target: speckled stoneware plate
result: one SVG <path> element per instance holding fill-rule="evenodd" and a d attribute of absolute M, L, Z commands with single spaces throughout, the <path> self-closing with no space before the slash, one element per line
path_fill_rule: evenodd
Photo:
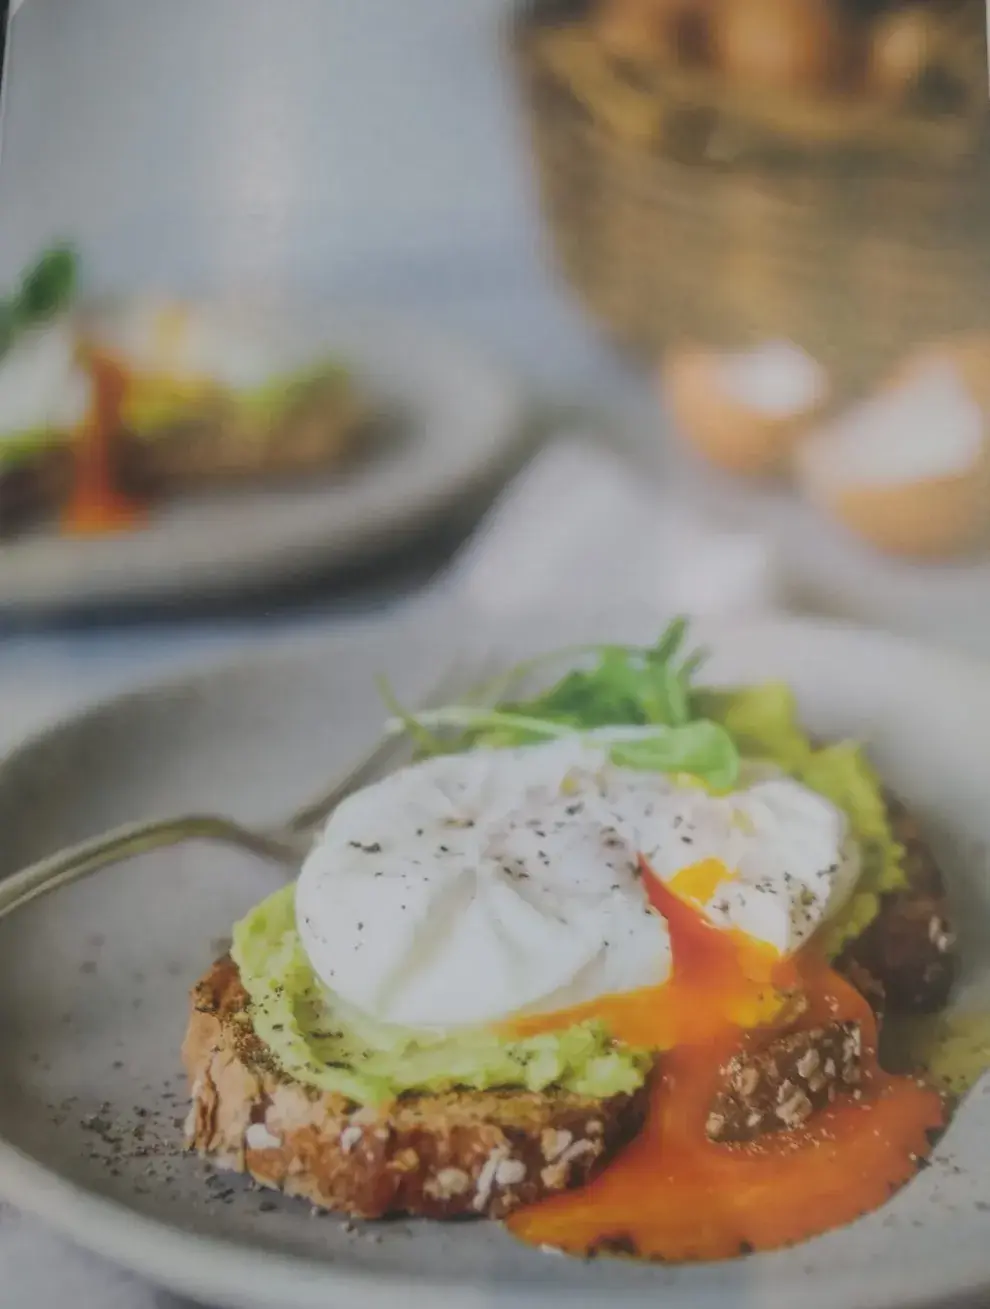
<path fill-rule="evenodd" d="M 180 603 L 266 587 L 354 564 L 373 554 L 396 550 L 470 496 L 484 490 L 510 464 L 524 427 L 524 403 L 514 380 L 499 367 L 464 344 L 424 326 L 383 312 L 304 309 L 253 303 L 223 306 L 222 312 L 241 320 L 260 319 L 267 333 L 275 320 L 280 349 L 288 360 L 312 358 L 314 350 L 336 354 L 350 366 L 372 402 L 388 416 L 379 434 L 338 472 L 224 494 L 188 495 L 157 509 L 147 528 L 125 535 L 69 541 L 45 529 L 0 544 L 0 616 L 138 603 Z"/>
<path fill-rule="evenodd" d="M 235 918 L 280 881 L 280 872 L 236 853 L 192 846 L 135 861 L 41 900 L 0 925 L 0 1194 L 106 1256 L 208 1303 L 308 1309 L 496 1309 L 599 1309 L 602 1304 L 690 1309 L 746 1304 L 767 1309 L 903 1309 L 990 1297 L 990 1083 L 972 1093 L 939 1146 L 933 1163 L 880 1213 L 789 1251 L 711 1266 L 667 1267 L 558 1258 L 521 1247 L 495 1225 L 407 1223 L 352 1226 L 228 1177 L 210 1178 L 202 1164 L 177 1150 L 185 1104 L 178 1059 L 189 986 L 215 955 Z M 304 643 L 100 706 L 26 744 L 0 766 L 0 873 L 127 818 L 213 808 L 259 822 L 276 817 L 366 745 L 381 717 L 371 676 L 383 669 L 409 697 L 429 686 L 459 626 L 433 616 L 430 623 L 383 624 Z M 951 881 L 965 960 L 964 991 L 990 1000 L 987 762 L 990 733 L 990 669 L 893 638 L 799 622 L 698 631 L 715 650 L 710 672 L 719 680 L 785 678 L 796 687 L 809 728 L 828 737 L 852 734 L 865 738 L 887 778 L 924 819 Z M 594 638 L 650 639 L 656 624 L 626 615 L 611 622 L 557 621 L 513 635 L 511 654 Z"/>

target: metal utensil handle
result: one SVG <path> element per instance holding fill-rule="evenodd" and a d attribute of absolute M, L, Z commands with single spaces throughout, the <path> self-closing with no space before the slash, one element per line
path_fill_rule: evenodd
<path fill-rule="evenodd" d="M 297 868 L 305 852 L 301 840 L 342 800 L 375 773 L 384 770 L 408 744 L 402 737 L 388 736 L 380 741 L 323 795 L 302 808 L 281 825 L 264 830 L 251 829 L 218 815 L 187 815 L 169 819 L 126 824 L 62 850 L 0 880 L 0 920 L 37 897 L 135 856 L 200 838 L 230 844 L 290 868 Z M 424 709 L 445 702 L 457 673 L 456 666 L 443 677 L 420 708 Z"/>
<path fill-rule="evenodd" d="M 312 799 L 281 823 L 270 828 L 271 832 L 291 838 L 312 833 L 344 799 L 377 775 L 389 770 L 412 752 L 408 735 L 399 733 L 385 735 L 341 777 L 334 782 L 329 790 Z M 464 671 L 462 663 L 455 661 L 413 710 L 415 714 L 443 707 L 458 690 L 470 701 L 475 691 L 463 689 Z"/>
<path fill-rule="evenodd" d="M 242 827 L 233 821 L 210 815 L 189 815 L 171 819 L 123 825 L 99 836 L 61 850 L 0 881 L 0 919 L 37 897 L 134 856 L 195 839 L 215 840 L 236 845 L 264 858 L 293 867 L 298 863 L 299 851 L 292 845 L 271 836 Z"/>

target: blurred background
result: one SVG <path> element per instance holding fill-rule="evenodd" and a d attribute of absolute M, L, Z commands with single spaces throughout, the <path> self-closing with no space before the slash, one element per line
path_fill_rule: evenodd
<path fill-rule="evenodd" d="M 580 427 L 651 478 L 659 499 L 690 505 L 711 529 L 761 534 L 779 567 L 782 603 L 877 622 L 990 652 L 986 540 L 990 523 L 990 367 L 986 15 L 981 0 L 397 0 L 175 0 L 167 6 L 123 0 L 25 0 L 9 23 L 0 177 L 0 627 L 9 654 L 99 662 L 175 641 L 183 649 L 239 622 L 239 633 L 392 601 L 431 580 L 541 441 Z"/>
<path fill-rule="evenodd" d="M 774 608 L 865 621 L 990 656 L 990 109 L 985 0 L 20 0 L 6 32 L 0 160 L 0 752 L 60 712 L 202 660 L 453 595 L 468 627 L 577 603 L 598 612 L 612 598 L 653 608 L 659 627 L 672 608 L 740 613 Z M 5 1210 L 4 1282 L 18 1303 L 40 1303 L 39 1270 L 94 1304 L 136 1304 L 134 1283 L 112 1278 Z"/>

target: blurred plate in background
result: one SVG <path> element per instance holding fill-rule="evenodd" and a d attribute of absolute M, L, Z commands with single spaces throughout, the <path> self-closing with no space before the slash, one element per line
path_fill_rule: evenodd
<path fill-rule="evenodd" d="M 522 395 L 510 376 L 460 343 L 385 313 L 341 313 L 309 309 L 286 329 L 318 351 L 339 356 L 387 418 L 387 431 L 361 457 L 331 478 L 187 496 L 163 507 L 140 532 L 91 538 L 62 538 L 53 531 L 34 533 L 4 544 L 0 556 L 0 614 L 38 614 L 67 609 L 187 601 L 278 587 L 392 551 L 457 514 L 464 502 L 494 483 L 510 464 L 525 429 Z"/>

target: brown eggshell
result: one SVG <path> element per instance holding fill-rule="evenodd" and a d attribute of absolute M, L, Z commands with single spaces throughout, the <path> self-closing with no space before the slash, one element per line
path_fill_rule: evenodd
<path fill-rule="evenodd" d="M 712 41 L 716 65 L 730 78 L 753 89 L 768 88 L 804 93 L 817 91 L 828 85 L 839 70 L 840 29 L 830 0 L 722 0 L 713 15 Z"/>
<path fill-rule="evenodd" d="M 684 348 L 668 353 L 659 372 L 661 391 L 675 418 L 680 434 L 708 461 L 730 472 L 748 475 L 770 474 L 784 466 L 794 444 L 819 411 L 823 396 L 813 404 L 784 416 L 774 415 L 743 401 L 727 389 L 720 369 L 725 357 L 705 348 Z"/>
<path fill-rule="evenodd" d="M 940 26 L 937 18 L 919 4 L 892 10 L 878 19 L 870 38 L 867 60 L 867 83 L 871 90 L 888 99 L 899 100 L 909 92 L 937 56 Z"/>
<path fill-rule="evenodd" d="M 948 336 L 943 340 L 923 346 L 910 354 L 892 376 L 891 381 L 908 379 L 922 368 L 944 360 L 956 369 L 963 383 L 981 406 L 990 414 L 990 333 L 971 332 Z"/>
<path fill-rule="evenodd" d="M 795 465 L 798 482 L 807 495 L 853 533 L 887 554 L 924 559 L 945 558 L 967 552 L 987 538 L 990 525 L 990 436 L 986 404 L 969 382 L 968 371 L 979 367 L 978 357 L 988 345 L 974 338 L 965 344 L 962 353 L 942 347 L 923 351 L 906 362 L 873 397 L 873 408 L 887 397 L 894 400 L 934 365 L 949 366 L 962 390 L 982 413 L 983 441 L 966 469 L 932 473 L 912 480 L 859 478 L 844 468 L 828 430 L 811 433 L 798 450 Z M 864 415 L 870 401 L 850 413 Z M 990 381 L 984 369 L 982 387 L 986 392 Z"/>
<path fill-rule="evenodd" d="M 675 0 L 608 0 L 598 12 L 595 22 L 596 35 L 604 48 L 614 58 L 639 63 L 662 65 L 673 63 L 677 56 L 676 10 Z"/>
<path fill-rule="evenodd" d="M 832 513 L 851 531 L 885 553 L 922 559 L 938 559 L 966 552 L 975 547 L 986 534 L 988 515 L 990 511 L 990 487 L 985 476 L 936 479 L 902 486 L 849 488 L 837 493 L 831 505 Z"/>

